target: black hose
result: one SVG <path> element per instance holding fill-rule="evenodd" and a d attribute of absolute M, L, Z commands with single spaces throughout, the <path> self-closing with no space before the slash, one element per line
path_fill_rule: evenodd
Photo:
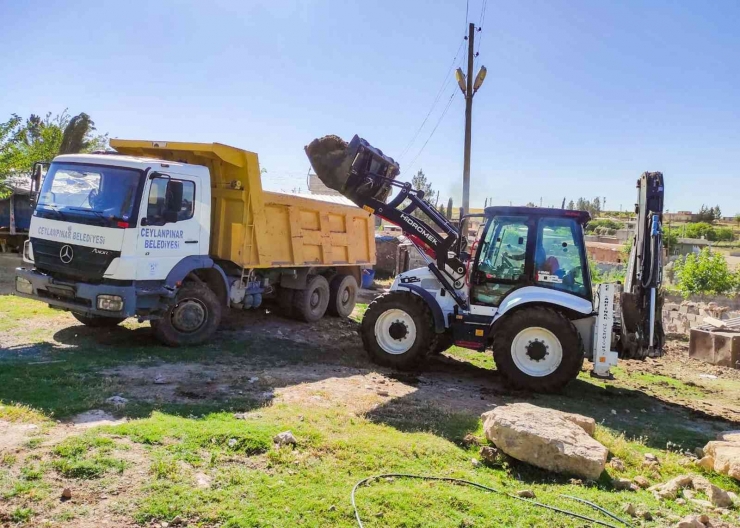
<path fill-rule="evenodd" d="M 441 477 L 406 474 L 387 473 L 368 477 L 357 482 L 353 487 L 351 493 L 351 503 L 353 507 L 356 520 L 359 528 L 364 528 L 356 503 L 355 496 L 356 491 L 359 487 L 368 482 L 376 479 L 392 477 L 397 478 L 407 478 L 424 480 L 441 481 L 467 485 L 490 492 L 499 494 L 540 507 L 589 522 L 609 528 L 620 528 L 619 526 L 595 519 L 573 512 L 555 507 L 529 499 L 495 489 L 481 484 L 466 480 L 448 477 Z M 572 499 L 586 504 L 616 520 L 625 526 L 631 526 L 630 524 L 592 502 L 574 497 L 563 495 L 563 497 Z"/>

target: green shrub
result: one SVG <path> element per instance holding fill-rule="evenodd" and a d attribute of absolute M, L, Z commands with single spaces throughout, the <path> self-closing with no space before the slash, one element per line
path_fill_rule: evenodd
<path fill-rule="evenodd" d="M 710 252 L 707 247 L 698 254 L 689 254 L 683 259 L 676 260 L 675 271 L 676 285 L 682 294 L 686 297 L 693 294 L 725 294 L 734 293 L 740 285 L 740 275 L 736 272 L 732 272 L 729 268 L 726 260 L 722 254 Z"/>
<path fill-rule="evenodd" d="M 591 221 L 587 224 L 586 229 L 586 233 L 591 233 L 595 231 L 599 228 L 604 228 L 610 230 L 615 230 L 623 228 L 624 224 L 615 221 L 610 219 L 599 219 Z"/>

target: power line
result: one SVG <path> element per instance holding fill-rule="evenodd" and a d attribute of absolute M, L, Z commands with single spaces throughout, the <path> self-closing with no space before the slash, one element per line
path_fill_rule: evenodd
<path fill-rule="evenodd" d="M 413 167 L 414 164 L 424 150 L 436 131 L 439 125 L 445 116 L 451 105 L 454 98 L 457 94 L 459 89 L 455 86 L 446 106 L 435 125 L 431 132 L 429 136 L 419 151 L 414 158 L 409 164 L 409 167 Z"/>
<path fill-rule="evenodd" d="M 482 38 L 483 23 L 485 19 L 486 10 L 487 4 L 487 0 L 483 0 L 482 3 L 481 14 L 479 19 L 478 28 L 481 33 L 478 39 L 478 45 L 476 54 L 476 58 L 480 50 Z"/>
<path fill-rule="evenodd" d="M 436 106 L 443 92 L 445 91 L 451 77 L 451 73 L 454 71 L 456 62 L 465 41 L 462 40 L 459 47 L 456 52 L 451 65 L 448 69 L 444 79 L 427 114 L 415 133 L 402 152 L 399 157 L 399 161 L 403 159 L 410 149 L 420 133 Z"/>

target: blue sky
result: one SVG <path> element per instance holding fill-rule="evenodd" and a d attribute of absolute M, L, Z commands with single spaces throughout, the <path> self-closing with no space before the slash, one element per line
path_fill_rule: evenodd
<path fill-rule="evenodd" d="M 0 64 L 0 120 L 14 113 L 84 111 L 92 116 L 99 130 L 121 138 L 223 142 L 259 153 L 266 188 L 287 190 L 304 185 L 308 164 L 302 149 L 313 137 L 334 133 L 349 139 L 355 132 L 398 159 L 426 116 L 441 87 L 443 91 L 426 124 L 401 162 L 404 179 L 422 167 L 444 200 L 451 196 L 460 204 L 465 102 L 458 91 L 442 121 L 438 120 L 456 89 L 452 80 L 442 85 L 466 31 L 465 0 L 339 1 L 141 1 L 47 2 L 0 2 L 4 54 Z M 481 207 L 486 196 L 496 203 L 559 205 L 563 198 L 606 196 L 608 209 L 631 208 L 635 198 L 634 181 L 645 169 L 665 172 L 667 209 L 698 209 L 701 204 L 720 205 L 725 215 L 739 213 L 740 151 L 740 3 L 733 1 L 600 1 L 562 0 L 507 2 L 489 0 L 482 26 L 478 64 L 485 64 L 489 74 L 474 103 L 471 205 Z M 470 0 L 469 21 L 480 22 L 482 0 Z"/>

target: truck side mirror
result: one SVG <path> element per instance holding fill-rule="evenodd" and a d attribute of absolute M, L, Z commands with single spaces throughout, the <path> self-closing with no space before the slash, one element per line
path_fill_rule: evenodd
<path fill-rule="evenodd" d="M 30 185 L 30 201 L 32 205 L 35 205 L 38 199 L 41 182 L 43 175 L 43 170 L 46 165 L 47 168 L 49 164 L 44 162 L 35 162 L 33 166 Z"/>
<path fill-rule="evenodd" d="M 166 191 L 165 211 L 164 212 L 163 219 L 165 223 L 173 223 L 177 221 L 180 212 L 182 208 L 183 192 L 183 183 L 180 181 L 169 180 L 167 184 Z"/>

